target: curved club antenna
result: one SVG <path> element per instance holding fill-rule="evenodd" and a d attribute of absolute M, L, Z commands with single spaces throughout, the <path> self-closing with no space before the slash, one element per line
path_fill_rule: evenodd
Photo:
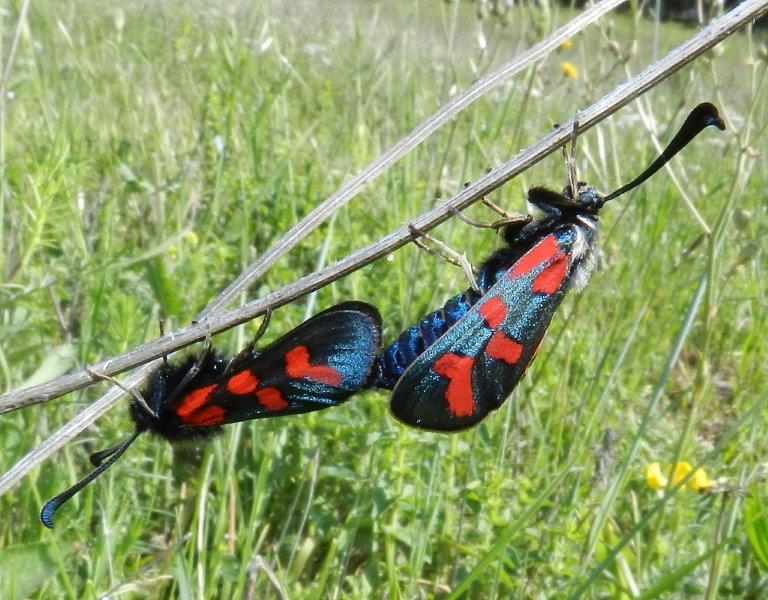
<path fill-rule="evenodd" d="M 40 519 L 43 525 L 50 529 L 54 529 L 54 516 L 59 507 L 80 491 L 110 467 L 117 461 L 142 432 L 142 430 L 137 429 L 134 433 L 117 447 L 108 450 L 109 459 L 99 465 L 95 470 L 71 487 L 47 502 L 43 507 L 40 514 Z"/>
<path fill-rule="evenodd" d="M 709 102 L 704 102 L 696 106 L 688 116 L 678 132 L 659 156 L 640 175 L 625 185 L 605 197 L 604 202 L 611 200 L 623 194 L 644 182 L 660 169 L 676 154 L 681 150 L 701 132 L 708 126 L 713 125 L 722 131 L 726 128 L 725 123 L 719 115 L 717 108 Z"/>

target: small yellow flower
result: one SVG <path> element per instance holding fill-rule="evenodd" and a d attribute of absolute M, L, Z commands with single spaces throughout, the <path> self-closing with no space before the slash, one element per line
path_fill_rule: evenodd
<path fill-rule="evenodd" d="M 690 488 L 698 492 L 706 491 L 713 486 L 713 481 L 711 481 L 705 471 L 701 467 L 694 472 L 694 473 L 688 483 Z"/>
<path fill-rule="evenodd" d="M 194 247 L 198 245 L 199 241 L 198 235 L 193 231 L 189 230 L 184 236 L 184 240 L 190 245 Z"/>
<path fill-rule="evenodd" d="M 569 37 L 559 44 L 558 48 L 561 50 L 566 50 L 572 48 L 573 44 L 572 40 Z"/>
<path fill-rule="evenodd" d="M 564 76 L 573 80 L 578 80 L 579 76 L 579 71 L 576 66 L 569 62 L 562 62 L 560 66 Z"/>
<path fill-rule="evenodd" d="M 692 468 L 688 462 L 684 461 L 679 461 L 675 466 L 672 475 L 672 485 L 677 485 L 691 472 Z"/>
<path fill-rule="evenodd" d="M 666 487 L 668 482 L 666 478 L 661 472 L 661 468 L 659 462 L 653 462 L 647 466 L 645 475 L 648 486 L 652 489 L 656 490 L 660 490 Z"/>
<path fill-rule="evenodd" d="M 660 464 L 657 462 L 652 462 L 646 468 L 645 474 L 647 484 L 651 489 L 658 490 L 664 489 L 669 485 L 669 481 L 662 471 Z M 704 469 L 700 468 L 694 471 L 687 483 L 687 487 L 698 492 L 704 491 L 712 487 L 713 483 L 709 478 Z M 691 473 L 693 467 L 687 461 L 681 461 L 676 464 L 672 470 L 671 481 L 672 486 L 678 485 L 681 481 Z M 670 472 L 668 468 L 666 472 Z"/>
<path fill-rule="evenodd" d="M 178 260 L 179 256 L 179 250 L 177 246 L 176 245 L 172 245 L 168 247 L 168 257 L 170 261 L 175 262 Z"/>

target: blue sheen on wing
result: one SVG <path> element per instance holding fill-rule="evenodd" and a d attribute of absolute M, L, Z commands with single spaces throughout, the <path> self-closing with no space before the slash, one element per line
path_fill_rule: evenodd
<path fill-rule="evenodd" d="M 406 330 L 379 355 L 374 366 L 374 380 L 372 386 L 376 388 L 392 389 L 405 371 L 425 350 L 433 344 L 467 313 L 472 306 L 506 273 L 514 262 L 499 260 L 483 263 L 478 271 L 476 282 L 481 294 L 471 290 L 467 290 L 449 299 L 444 306 L 423 317 L 417 324 Z"/>
<path fill-rule="evenodd" d="M 426 349 L 433 344 L 449 329 L 465 315 L 480 296 L 475 292 L 468 290 L 449 299 L 443 307 L 434 311 L 423 318 L 415 325 L 406 330 L 379 355 L 374 366 L 374 380 L 372 386 L 376 388 L 392 389 L 409 365 L 415 361 Z"/>

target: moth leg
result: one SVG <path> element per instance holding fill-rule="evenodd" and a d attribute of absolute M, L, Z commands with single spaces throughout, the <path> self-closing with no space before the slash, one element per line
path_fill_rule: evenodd
<path fill-rule="evenodd" d="M 566 174 L 568 185 L 572 199 L 578 198 L 579 189 L 575 158 L 576 144 L 578 134 L 579 124 L 578 113 L 575 114 L 570 139 L 570 152 L 567 145 L 563 145 L 563 151 L 566 168 Z"/>
<path fill-rule="evenodd" d="M 202 350 L 198 356 L 195 362 L 185 375 L 178 387 L 180 388 L 186 385 L 197 375 L 205 361 L 208 359 L 212 351 L 212 342 L 210 330 L 207 328 L 204 340 L 204 345 Z"/>
<path fill-rule="evenodd" d="M 450 212 L 456 217 L 460 220 L 470 225 L 478 228 L 493 229 L 498 229 L 504 226 L 503 220 L 498 220 L 491 222 L 483 222 L 475 220 L 462 214 L 459 210 L 455 209 L 451 209 Z"/>
<path fill-rule="evenodd" d="M 225 376 L 231 374 L 232 371 L 236 370 L 236 366 L 243 360 L 249 358 L 252 353 L 257 342 L 265 334 L 272 316 L 272 310 L 271 308 L 267 310 L 257 331 L 253 338 L 246 344 L 241 351 L 228 362 L 223 374 Z"/>
<path fill-rule="evenodd" d="M 421 230 L 411 223 L 408 226 L 413 237 L 413 241 L 416 246 L 428 253 L 443 259 L 452 264 L 461 268 L 468 280 L 472 289 L 481 295 L 482 293 L 475 278 L 473 267 L 465 255 L 454 250 L 444 242 L 443 242 Z M 437 249 L 430 248 L 417 238 L 421 237 L 433 244 Z"/>
<path fill-rule="evenodd" d="M 513 213 L 505 210 L 493 202 L 487 197 L 483 197 L 481 201 L 484 205 L 499 215 L 501 219 L 490 223 L 479 222 L 469 218 L 464 215 L 457 209 L 451 209 L 451 213 L 456 216 L 461 220 L 469 224 L 480 228 L 499 229 L 507 225 L 518 223 L 520 228 L 534 218 L 526 214 Z M 471 185 L 467 181 L 463 188 L 467 188 Z"/>
<path fill-rule="evenodd" d="M 209 357 L 212 351 L 212 343 L 210 330 L 207 328 L 203 349 L 193 364 L 173 391 L 169 394 L 168 398 L 164 400 L 164 404 L 171 405 L 175 399 L 179 396 L 186 386 L 190 384 L 199 372 L 202 366 Z"/>
<path fill-rule="evenodd" d="M 491 222 L 483 222 L 474 220 L 455 209 L 451 209 L 451 213 L 462 221 L 475 227 L 497 230 L 512 225 L 521 228 L 532 220 L 532 216 L 509 212 L 502 209 L 485 197 L 481 202 L 503 217 Z"/>
<path fill-rule="evenodd" d="M 510 212 L 503 209 L 488 198 L 484 196 L 482 203 L 493 211 L 500 215 L 502 219 L 509 223 L 517 222 L 520 221 L 529 222 L 533 219 L 530 215 Z"/>
<path fill-rule="evenodd" d="M 166 319 L 162 316 L 158 316 L 158 322 L 160 337 L 165 337 L 165 327 Z M 162 358 L 164 368 L 168 369 L 168 359 L 165 353 Z"/>
<path fill-rule="evenodd" d="M 110 382 L 128 394 L 132 395 L 142 409 L 152 418 L 157 418 L 157 414 L 149 406 L 141 394 L 134 389 L 126 386 L 112 376 L 96 372 L 89 366 L 85 364 L 84 369 L 89 375 L 95 378 L 105 380 Z"/>

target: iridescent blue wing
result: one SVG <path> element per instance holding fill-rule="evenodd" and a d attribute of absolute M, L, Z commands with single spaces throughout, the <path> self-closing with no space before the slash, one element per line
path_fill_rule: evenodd
<path fill-rule="evenodd" d="M 199 381 L 170 406 L 165 406 L 162 417 L 171 428 L 202 428 L 252 419 L 308 412 L 340 404 L 368 385 L 374 360 L 380 348 L 381 323 L 379 313 L 373 306 L 360 302 L 345 302 L 316 315 L 259 352 L 240 358 L 223 375 L 208 381 Z"/>
<path fill-rule="evenodd" d="M 424 429 L 443 431 L 461 430 L 473 426 L 502 404 L 520 380 L 535 354 L 556 309 L 567 290 L 575 265 L 573 259 L 574 247 L 586 243 L 584 232 L 580 226 L 568 225 L 545 236 L 515 263 L 462 318 L 410 365 L 394 388 L 390 407 L 395 417 L 407 424 Z"/>

